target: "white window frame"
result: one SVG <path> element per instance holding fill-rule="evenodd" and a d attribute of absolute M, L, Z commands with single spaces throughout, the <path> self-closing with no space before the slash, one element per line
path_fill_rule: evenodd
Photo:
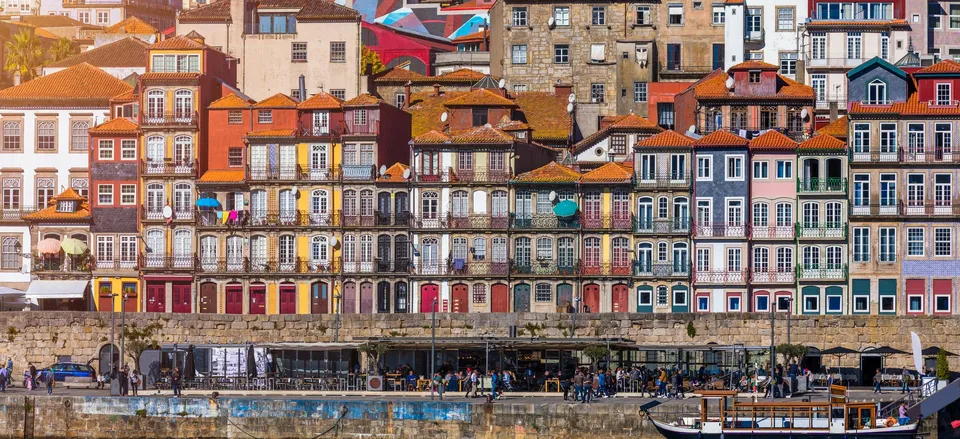
<path fill-rule="evenodd" d="M 911 227 L 906 230 L 907 252 L 906 256 L 917 257 L 925 257 L 925 228 L 921 227 Z M 915 248 L 919 250 L 919 252 L 914 252 Z"/>
<path fill-rule="evenodd" d="M 769 161 L 753 161 L 753 179 L 769 179 Z"/>
<path fill-rule="evenodd" d="M 712 175 L 713 157 L 712 155 L 697 155 L 697 181 L 713 181 Z"/>
<path fill-rule="evenodd" d="M 745 176 L 744 167 L 745 159 L 744 155 L 740 154 L 735 154 L 731 155 L 725 155 L 725 165 L 724 169 L 725 181 L 745 181 Z M 730 167 L 732 161 L 735 162 L 739 162 L 739 176 L 731 176 L 730 173 L 731 168 Z"/>
<path fill-rule="evenodd" d="M 805 295 L 801 296 L 802 301 L 803 313 L 819 313 L 821 308 L 820 303 L 820 294 L 816 295 Z M 815 299 L 816 303 L 816 307 L 812 308 L 807 306 L 808 304 L 807 299 L 811 299 L 809 298 Z"/>

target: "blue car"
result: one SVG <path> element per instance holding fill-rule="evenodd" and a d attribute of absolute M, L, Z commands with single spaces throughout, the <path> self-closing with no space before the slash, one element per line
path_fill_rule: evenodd
<path fill-rule="evenodd" d="M 66 377 L 73 377 L 86 378 L 95 382 L 96 376 L 93 368 L 85 364 L 73 363 L 58 362 L 47 368 L 41 369 L 41 371 L 50 371 L 53 373 L 55 381 L 61 382 L 65 380 Z"/>

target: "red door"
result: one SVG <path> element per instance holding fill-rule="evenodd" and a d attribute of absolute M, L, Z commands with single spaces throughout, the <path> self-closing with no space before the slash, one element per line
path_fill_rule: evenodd
<path fill-rule="evenodd" d="M 98 299 L 98 311 L 103 312 L 112 312 L 113 308 L 112 304 L 114 299 L 110 296 L 106 296 L 102 295 Z"/>
<path fill-rule="evenodd" d="M 328 312 L 328 287 L 326 283 L 322 282 L 314 282 L 311 286 L 311 314 L 324 314 Z"/>
<path fill-rule="evenodd" d="M 200 285 L 199 296 L 200 294 L 199 313 L 217 313 L 217 285 L 212 282 L 205 282 Z"/>
<path fill-rule="evenodd" d="M 166 312 L 165 295 L 165 283 L 151 284 L 147 283 L 147 312 Z"/>
<path fill-rule="evenodd" d="M 237 284 L 234 284 L 225 286 L 225 308 L 227 314 L 243 314 L 243 289 L 241 285 Z"/>
<path fill-rule="evenodd" d="M 250 301 L 249 310 L 249 314 L 266 314 L 266 288 L 262 283 L 257 285 L 251 285 L 249 291 Z"/>
<path fill-rule="evenodd" d="M 343 285 L 344 294 L 343 295 L 341 307 L 341 312 L 345 314 L 352 314 L 356 313 L 356 284 L 352 282 L 348 282 Z"/>
<path fill-rule="evenodd" d="M 137 312 L 138 310 L 139 298 L 137 292 L 138 283 L 123 283 L 122 286 L 122 291 L 125 296 L 125 300 L 123 306 L 125 312 Z"/>
<path fill-rule="evenodd" d="M 583 302 L 584 308 L 580 311 L 584 312 L 597 313 L 600 311 L 600 287 L 596 284 L 588 284 L 583 286 Z"/>
<path fill-rule="evenodd" d="M 296 302 L 296 286 L 292 284 L 284 284 L 279 286 L 280 304 L 280 314 L 296 314 L 297 305 Z"/>
<path fill-rule="evenodd" d="M 434 309 L 434 301 L 438 299 L 439 291 L 439 286 L 435 284 L 426 284 L 421 286 L 420 301 L 420 313 L 431 313 Z M 438 302 L 437 311 L 440 311 Z"/>
<path fill-rule="evenodd" d="M 491 312 L 509 312 L 509 290 L 506 284 L 493 284 L 491 291 Z"/>
<path fill-rule="evenodd" d="M 468 313 L 468 286 L 465 284 L 455 284 L 452 289 L 452 312 L 457 313 Z"/>
<path fill-rule="evenodd" d="M 628 287 L 624 284 L 615 284 L 612 289 L 612 306 L 611 308 L 613 312 L 628 312 Z"/>
<path fill-rule="evenodd" d="M 373 284 L 369 282 L 365 282 L 360 284 L 360 312 L 364 314 L 368 314 L 373 313 Z"/>
<path fill-rule="evenodd" d="M 174 283 L 172 287 L 173 305 L 173 313 L 191 313 L 191 295 L 192 285 L 188 283 Z"/>

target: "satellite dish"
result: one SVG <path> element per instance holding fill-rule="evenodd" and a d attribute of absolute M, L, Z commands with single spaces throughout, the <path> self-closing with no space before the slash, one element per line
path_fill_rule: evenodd
<path fill-rule="evenodd" d="M 173 213 L 172 209 L 169 205 L 165 205 L 162 210 L 162 214 L 164 219 L 169 219 L 171 218 Z"/>
<path fill-rule="evenodd" d="M 381 165 L 379 169 L 379 175 L 382 176 L 385 174 L 387 169 L 385 165 Z"/>
<path fill-rule="evenodd" d="M 568 96 L 568 101 L 569 103 L 573 103 L 575 101 L 576 97 L 574 93 L 570 93 Z"/>
<path fill-rule="evenodd" d="M 407 169 L 405 169 L 403 173 L 403 178 L 405 179 L 409 179 L 411 174 L 411 172 L 409 168 Z"/>
<path fill-rule="evenodd" d="M 574 109 L 574 104 L 572 103 L 568 103 L 566 108 L 568 113 L 572 113 Z"/>
<path fill-rule="evenodd" d="M 803 119 L 807 119 L 808 115 L 808 113 L 807 109 L 802 109 L 801 114 L 801 118 Z"/>
<path fill-rule="evenodd" d="M 553 27 L 555 23 L 555 21 L 554 17 L 550 17 L 548 20 L 548 26 Z"/>
<path fill-rule="evenodd" d="M 299 188 L 297 186 L 293 186 L 291 189 L 292 193 L 294 194 L 298 194 L 299 192 Z"/>
<path fill-rule="evenodd" d="M 331 247 L 337 247 L 339 243 L 338 238 L 334 237 L 333 237 L 330 239 L 330 243 Z"/>
<path fill-rule="evenodd" d="M 503 89 L 505 87 L 506 83 L 505 79 L 503 78 L 501 78 L 498 83 L 498 87 L 501 89 Z"/>
<path fill-rule="evenodd" d="M 694 133 L 696 130 L 696 126 L 694 125 L 692 125 L 688 128 L 687 132 L 690 133 Z"/>
<path fill-rule="evenodd" d="M 440 117 L 441 121 L 442 122 L 446 122 L 448 118 L 448 114 L 447 112 L 443 112 Z"/>
<path fill-rule="evenodd" d="M 552 202 L 556 201 L 558 195 L 556 191 L 551 191 L 549 194 L 549 200 Z"/>
<path fill-rule="evenodd" d="M 734 86 L 734 82 L 735 84 L 734 78 L 730 77 L 728 77 L 728 79 L 726 81 L 726 86 L 728 89 L 732 89 Z"/>

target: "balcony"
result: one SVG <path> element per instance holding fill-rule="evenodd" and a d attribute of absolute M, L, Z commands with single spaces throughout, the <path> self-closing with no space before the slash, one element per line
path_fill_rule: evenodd
<path fill-rule="evenodd" d="M 722 63 L 720 66 L 708 65 L 682 65 L 681 61 L 667 60 L 663 67 L 659 73 L 662 79 L 688 79 L 699 78 L 708 74 L 717 68 L 722 68 Z"/>
<path fill-rule="evenodd" d="M 194 208 L 191 206 L 178 206 L 173 208 L 171 218 L 165 218 L 164 216 L 162 207 L 140 205 L 140 219 L 146 221 L 164 221 L 168 220 L 175 221 L 194 221 Z"/>
<path fill-rule="evenodd" d="M 23 216 L 37 212 L 37 208 L 33 206 L 17 206 L 15 207 L 6 207 L 0 208 L 0 222 L 19 222 L 23 221 Z"/>
<path fill-rule="evenodd" d="M 570 230 L 576 230 L 580 228 L 580 220 L 578 216 L 574 216 L 567 218 L 560 218 L 553 214 L 538 214 L 519 216 L 511 212 L 512 228 L 517 229 L 537 229 Z"/>
<path fill-rule="evenodd" d="M 176 161 L 171 159 L 157 160 L 152 160 L 149 159 L 140 161 L 140 173 L 148 178 L 152 176 L 161 177 L 167 176 L 172 177 L 190 177 L 197 178 L 198 166 L 197 160 L 180 160 Z"/>
<path fill-rule="evenodd" d="M 689 189 L 691 184 L 690 174 L 682 172 L 672 173 L 667 172 L 663 173 L 655 173 L 637 172 L 634 177 L 636 187 L 642 189 Z"/>
<path fill-rule="evenodd" d="M 208 274 L 235 274 L 250 273 L 250 258 L 240 257 L 220 259 L 202 256 L 197 261 L 196 269 L 197 273 Z"/>
<path fill-rule="evenodd" d="M 198 120 L 198 113 L 190 111 L 185 112 L 163 113 L 141 113 L 141 127 L 196 127 Z"/>
<path fill-rule="evenodd" d="M 510 274 L 517 276 L 576 276 L 580 274 L 580 261 L 574 261 L 564 264 L 559 264 L 554 261 L 523 261 L 511 260 L 510 265 Z"/>
<path fill-rule="evenodd" d="M 673 219 L 635 219 L 633 229 L 635 234 L 669 235 L 670 234 L 680 234 L 684 235 L 689 233 L 690 229 L 690 218 L 675 218 Z"/>
<path fill-rule="evenodd" d="M 488 170 L 484 169 L 474 170 L 456 170 L 448 168 L 444 171 L 428 173 L 420 170 L 413 170 L 414 181 L 421 183 L 484 184 L 507 184 L 512 176 L 512 170 Z"/>
<path fill-rule="evenodd" d="M 745 284 L 747 279 L 746 272 L 741 270 L 728 270 L 724 271 L 697 271 L 694 275 L 694 283 L 713 284 Z"/>
<path fill-rule="evenodd" d="M 798 121 L 793 124 L 789 124 L 788 127 L 770 126 L 763 127 L 753 126 L 720 126 L 713 124 L 705 124 L 698 126 L 698 132 L 707 135 L 719 130 L 725 130 L 746 138 L 749 136 L 756 137 L 761 133 L 770 130 L 775 130 L 797 142 L 801 142 L 809 139 L 812 135 L 813 131 L 804 127 L 802 122 Z"/>
<path fill-rule="evenodd" d="M 171 256 L 159 254 L 140 254 L 138 264 L 141 270 L 152 271 L 193 270 L 195 261 L 194 255 L 183 255 Z"/>
<path fill-rule="evenodd" d="M 86 255 L 70 256 L 65 258 L 55 257 L 57 258 L 46 257 L 42 258 L 34 257 L 32 268 L 32 273 L 44 278 L 65 278 L 84 277 L 89 278 L 94 267 L 93 259 L 87 253 Z"/>
<path fill-rule="evenodd" d="M 366 274 L 375 272 L 376 264 L 372 261 L 345 260 L 341 258 L 341 272 L 344 274 Z"/>
<path fill-rule="evenodd" d="M 846 223 L 829 223 L 822 225 L 813 223 L 811 224 L 797 223 L 797 236 L 802 239 L 846 239 L 847 235 L 847 227 Z"/>
<path fill-rule="evenodd" d="M 750 273 L 750 280 L 752 283 L 765 284 L 790 284 L 796 282 L 796 273 L 792 267 L 784 267 L 783 269 L 777 268 L 772 270 L 768 269 L 754 269 L 754 271 Z"/>
<path fill-rule="evenodd" d="M 960 215 L 960 203 L 954 203 L 953 200 L 948 200 L 944 201 L 939 201 L 932 203 L 928 203 L 909 201 L 903 205 L 903 210 L 902 215 L 919 215 L 935 217 L 940 216 L 955 216 Z"/>
<path fill-rule="evenodd" d="M 588 262 L 581 265 L 581 274 L 584 276 L 630 276 L 632 273 L 632 268 L 630 263 L 612 264 L 614 263 L 602 263 Z"/>
<path fill-rule="evenodd" d="M 447 259 L 440 261 L 425 261 L 422 259 L 412 267 L 412 274 L 424 276 L 471 276 L 478 277 L 493 276 L 504 277 L 508 275 L 510 270 L 510 264 L 507 262 L 496 262 L 468 259 Z"/>
<path fill-rule="evenodd" d="M 376 227 L 409 227 L 411 223 L 411 216 L 409 212 L 403 212 L 395 214 L 376 212 L 374 214 Z"/>
<path fill-rule="evenodd" d="M 905 164 L 955 164 L 960 163 L 960 151 L 954 153 L 951 148 L 935 148 L 931 151 L 926 151 L 921 148 L 912 148 L 905 151 L 901 151 L 901 162 Z"/>
<path fill-rule="evenodd" d="M 615 215 L 592 215 L 594 216 L 583 215 L 581 221 L 583 230 L 611 230 L 628 231 L 632 230 L 633 220 L 630 214 L 619 214 Z"/>
<path fill-rule="evenodd" d="M 850 207 L 850 217 L 873 217 L 896 216 L 904 214 L 904 207 L 902 201 L 895 201 L 891 200 L 889 203 L 875 204 L 855 204 Z"/>
<path fill-rule="evenodd" d="M 809 56 L 805 56 L 806 66 L 808 68 L 834 68 L 847 69 L 856 67 L 867 60 L 862 57 L 827 57 L 817 58 Z"/>
<path fill-rule="evenodd" d="M 91 270 L 98 271 L 134 271 L 138 269 L 138 260 L 98 259 L 93 262 L 94 264 Z"/>
<path fill-rule="evenodd" d="M 408 274 L 411 270 L 410 259 L 406 258 L 393 260 L 376 258 L 375 261 L 376 272 L 380 274 Z"/>
<path fill-rule="evenodd" d="M 234 215 L 229 212 L 224 212 L 207 209 L 196 209 L 195 213 L 196 225 L 198 228 L 211 229 L 240 229 L 246 227 L 249 223 L 249 210 L 232 211 L 237 213 Z M 225 220 L 223 216 L 217 217 L 218 212 L 228 217 Z"/>
<path fill-rule="evenodd" d="M 847 177 L 829 177 L 827 178 L 812 178 L 806 179 L 798 178 L 797 183 L 797 192 L 800 194 L 847 194 Z"/>
<path fill-rule="evenodd" d="M 246 166 L 246 177 L 248 181 L 263 182 L 297 182 L 301 181 L 320 182 L 334 182 L 339 181 L 340 172 L 340 168 L 308 168 L 298 165 L 282 165 L 275 167 L 259 167 L 253 168 Z"/>
<path fill-rule="evenodd" d="M 749 227 L 745 224 L 716 224 L 712 225 L 695 225 L 694 237 L 699 238 L 746 238 L 748 235 Z"/>
<path fill-rule="evenodd" d="M 340 165 L 339 172 L 342 181 L 373 181 L 377 175 L 376 165 Z"/>
<path fill-rule="evenodd" d="M 800 281 L 808 280 L 822 280 L 843 281 L 847 280 L 848 270 L 847 264 L 826 264 L 822 265 L 811 265 L 807 266 L 801 265 L 797 267 L 797 276 Z"/>
<path fill-rule="evenodd" d="M 862 149 L 855 146 L 852 148 L 851 159 L 853 163 L 897 163 L 901 160 L 902 153 L 901 149 L 886 148 L 882 150 L 874 150 Z"/>
<path fill-rule="evenodd" d="M 302 211 L 276 210 L 258 210 L 250 213 L 248 218 L 242 226 L 251 229 L 288 228 L 303 227 L 308 228 L 339 227 L 340 221 L 339 215 L 332 215 L 328 213 L 310 213 Z"/>
<path fill-rule="evenodd" d="M 353 213 L 345 213 L 339 210 L 337 214 L 340 218 L 340 224 L 344 227 L 363 227 L 368 228 L 372 227 L 376 224 L 377 220 L 376 216 L 372 214 L 364 215 Z"/>
<path fill-rule="evenodd" d="M 751 237 L 755 239 L 789 239 L 791 240 L 795 238 L 795 227 L 791 225 L 789 226 L 761 226 L 751 225 L 750 229 Z"/>
<path fill-rule="evenodd" d="M 744 30 L 744 41 L 748 43 L 754 43 L 763 42 L 765 37 L 765 29 L 761 29 L 757 30 Z"/>
<path fill-rule="evenodd" d="M 467 230 L 471 229 L 476 230 L 506 230 L 509 225 L 509 218 L 505 216 L 501 216 L 495 217 L 490 215 L 480 214 L 471 214 L 466 216 L 449 216 L 447 222 L 451 230 Z"/>
<path fill-rule="evenodd" d="M 648 261 L 641 261 L 635 260 L 633 263 L 633 275 L 639 277 L 645 277 L 661 279 L 666 278 L 686 278 L 690 275 L 689 265 L 684 263 L 667 264 L 661 263 L 652 263 Z"/>

